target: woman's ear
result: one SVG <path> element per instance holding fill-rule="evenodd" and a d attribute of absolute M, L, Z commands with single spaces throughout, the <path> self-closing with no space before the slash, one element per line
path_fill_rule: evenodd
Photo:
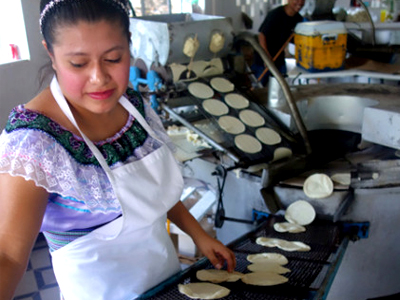
<path fill-rule="evenodd" d="M 49 50 L 47 44 L 45 40 L 42 40 L 42 44 L 50 58 L 52 63 L 52 67 L 55 71 L 54 60 L 54 56 Z"/>

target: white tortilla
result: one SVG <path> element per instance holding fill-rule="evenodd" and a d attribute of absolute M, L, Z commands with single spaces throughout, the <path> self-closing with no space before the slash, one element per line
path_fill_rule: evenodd
<path fill-rule="evenodd" d="M 291 270 L 282 266 L 279 264 L 277 263 L 265 262 L 263 263 L 254 263 L 247 266 L 247 269 L 253 272 L 271 272 L 279 274 L 284 274 L 290 272 Z"/>
<path fill-rule="evenodd" d="M 246 128 L 244 124 L 238 119 L 234 117 L 230 116 L 223 116 L 218 119 L 218 123 L 221 128 L 227 132 L 233 134 L 239 134 L 244 132 Z"/>
<path fill-rule="evenodd" d="M 285 251 L 293 252 L 294 251 L 300 251 L 304 252 L 312 250 L 311 249 L 311 247 L 302 242 L 298 241 L 289 241 L 281 239 L 273 238 L 260 237 L 256 239 L 256 243 L 263 246 L 270 247 L 276 247 Z"/>
<path fill-rule="evenodd" d="M 204 100 L 202 104 L 203 108 L 209 113 L 215 116 L 219 116 L 227 114 L 229 111 L 229 110 L 228 106 L 223 103 L 222 101 L 214 99 L 206 99 L 208 100 Z"/>
<path fill-rule="evenodd" d="M 288 281 L 288 278 L 285 277 L 281 275 L 271 272 L 253 272 L 251 273 L 245 274 L 242 279 L 243 282 L 247 284 L 259 286 L 270 286 L 282 284 Z"/>
<path fill-rule="evenodd" d="M 279 144 L 282 140 L 281 136 L 274 130 L 269 128 L 263 127 L 262 128 L 258 128 L 255 133 L 256 137 L 263 143 L 267 145 L 272 145 Z"/>
<path fill-rule="evenodd" d="M 206 270 L 200 270 L 196 272 L 196 276 L 198 280 L 204 281 L 208 281 L 213 283 L 228 282 L 235 282 L 239 280 L 243 275 L 242 273 L 238 272 L 229 272 L 225 270 L 212 269 L 208 269 Z"/>
<path fill-rule="evenodd" d="M 242 96 L 242 95 L 235 93 L 231 93 L 225 96 L 225 102 L 230 106 L 233 108 L 238 109 L 243 109 L 248 107 L 249 105 L 249 100 Z"/>
<path fill-rule="evenodd" d="M 273 228 L 274 226 L 275 231 L 283 233 L 285 232 L 294 233 L 298 233 L 306 231 L 306 229 L 304 226 L 290 222 L 280 222 L 278 223 L 274 223 Z"/>
<path fill-rule="evenodd" d="M 288 206 L 285 212 L 285 218 L 288 222 L 300 225 L 306 225 L 311 224 L 314 220 L 316 216 L 316 213 L 314 207 L 308 202 L 303 200 L 299 200 L 295 202 L 294 202 Z"/>
<path fill-rule="evenodd" d="M 287 157 L 291 157 L 292 155 L 292 150 L 286 147 L 280 147 L 274 150 L 273 158 L 273 161 L 276 161 Z"/>
<path fill-rule="evenodd" d="M 242 134 L 235 137 L 234 142 L 237 147 L 244 152 L 254 154 L 259 152 L 262 150 L 262 146 L 260 142 L 257 139 L 250 135 L 246 134 Z"/>
<path fill-rule="evenodd" d="M 336 183 L 347 186 L 351 184 L 351 174 L 349 173 L 336 173 L 331 176 L 332 181 L 336 182 Z"/>
<path fill-rule="evenodd" d="M 191 94 L 195 97 L 202 99 L 204 99 L 211 98 L 214 94 L 214 92 L 212 88 L 205 84 L 200 82 L 194 82 L 190 84 L 189 83 L 188 89 L 190 93 Z"/>
<path fill-rule="evenodd" d="M 265 120 L 264 119 L 259 113 L 249 109 L 244 110 L 240 111 L 239 116 L 240 120 L 247 125 L 253 127 L 257 127 L 261 126 L 265 124 Z"/>
<path fill-rule="evenodd" d="M 280 265 L 284 265 L 288 263 L 288 259 L 283 255 L 278 253 L 264 252 L 266 253 L 251 254 L 247 256 L 247 260 L 252 263 L 263 263 L 268 262 L 280 264 Z"/>
<path fill-rule="evenodd" d="M 227 296 L 230 292 L 230 290 L 224 287 L 212 283 L 200 282 L 199 283 L 179 284 L 178 287 L 179 292 L 193 299 L 219 299 Z"/>
<path fill-rule="evenodd" d="M 210 84 L 213 88 L 219 92 L 224 93 L 230 92 L 234 90 L 234 85 L 228 80 L 222 77 L 215 77 L 210 80 Z"/>
<path fill-rule="evenodd" d="M 317 199 L 325 198 L 329 196 L 333 193 L 333 183 L 329 176 L 325 174 L 320 173 L 316 173 L 308 177 L 305 181 L 303 186 L 303 190 L 307 197 Z"/>

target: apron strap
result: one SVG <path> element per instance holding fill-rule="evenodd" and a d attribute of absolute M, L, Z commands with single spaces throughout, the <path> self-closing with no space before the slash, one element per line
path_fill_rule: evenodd
<path fill-rule="evenodd" d="M 86 143 L 95 156 L 101 166 L 107 174 L 112 174 L 111 170 L 103 156 L 99 150 L 94 144 L 81 130 L 74 117 L 69 105 L 64 96 L 58 83 L 56 76 L 54 76 L 51 82 L 50 87 L 52 93 L 56 101 L 63 112 L 71 122 L 78 130 Z M 120 97 L 119 102 L 139 123 L 148 133 L 152 137 L 157 140 L 161 142 L 153 130 L 146 121 L 145 119 L 130 101 L 123 96 Z"/>

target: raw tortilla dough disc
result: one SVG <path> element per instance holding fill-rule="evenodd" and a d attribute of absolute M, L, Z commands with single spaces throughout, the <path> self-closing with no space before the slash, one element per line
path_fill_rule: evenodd
<path fill-rule="evenodd" d="M 303 186 L 303 190 L 307 197 L 317 199 L 324 198 L 330 196 L 333 192 L 333 183 L 329 176 L 325 174 L 320 173 L 316 173 L 308 177 L 305 181 Z"/>
<path fill-rule="evenodd" d="M 288 278 L 285 277 L 281 275 L 271 272 L 252 272 L 254 273 L 249 273 L 244 275 L 242 279 L 243 282 L 247 284 L 259 286 L 270 286 L 282 284 L 288 281 Z"/>
<path fill-rule="evenodd" d="M 209 45 L 209 49 L 212 53 L 216 53 L 223 49 L 225 41 L 225 38 L 223 34 L 218 32 L 217 32 L 212 35 L 211 40 Z"/>
<path fill-rule="evenodd" d="M 225 102 L 230 106 L 233 108 L 238 109 L 243 109 L 248 107 L 249 105 L 249 100 L 242 96 L 242 95 L 235 93 L 231 93 L 225 96 Z"/>
<path fill-rule="evenodd" d="M 239 116 L 242 122 L 249 126 L 253 127 L 257 127 L 261 126 L 265 124 L 265 121 L 263 117 L 258 113 L 252 110 L 248 109 L 242 111 L 240 111 Z"/>
<path fill-rule="evenodd" d="M 284 274 L 290 272 L 290 269 L 284 267 L 277 263 L 265 262 L 263 263 L 254 263 L 247 266 L 247 269 L 253 272 L 271 272 L 279 274 Z"/>
<path fill-rule="evenodd" d="M 221 128 L 227 132 L 233 134 L 239 134 L 244 132 L 245 130 L 245 125 L 238 119 L 234 117 L 230 116 L 223 116 L 219 118 L 218 123 Z"/>
<path fill-rule="evenodd" d="M 250 135 L 246 134 L 242 134 L 235 137 L 234 142 L 237 147 L 244 152 L 253 154 L 256 153 L 260 152 L 262 150 L 262 146 L 260 142 L 257 139 Z"/>
<path fill-rule="evenodd" d="M 230 92 L 234 90 L 234 85 L 228 80 L 224 78 L 220 77 L 216 77 L 211 79 L 210 83 L 213 88 L 219 92 L 224 93 Z"/>
<path fill-rule="evenodd" d="M 304 226 L 297 224 L 289 222 L 278 222 L 280 223 L 275 223 L 273 226 L 276 231 L 279 232 L 283 233 L 284 232 L 294 233 L 298 233 L 306 231 L 306 229 Z"/>
<path fill-rule="evenodd" d="M 255 133 L 256 137 L 263 143 L 267 145 L 272 145 L 279 144 L 281 141 L 282 140 L 280 135 L 274 130 L 269 128 L 263 127 L 262 128 L 258 128 Z"/>
<path fill-rule="evenodd" d="M 214 99 L 206 99 L 208 100 L 204 100 L 202 104 L 204 109 L 209 113 L 216 116 L 219 116 L 227 114 L 229 111 L 229 109 L 222 101 Z"/>
<path fill-rule="evenodd" d="M 285 218 L 288 222 L 300 225 L 307 225 L 313 222 L 315 218 L 316 214 L 315 210 L 312 205 L 308 202 L 303 200 L 299 200 L 299 201 L 294 202 L 288 206 L 285 212 Z"/>
<path fill-rule="evenodd" d="M 203 99 L 211 98 L 214 94 L 214 92 L 212 88 L 205 84 L 200 82 L 194 82 L 190 84 L 189 83 L 188 89 L 190 93 L 194 96 L 198 98 Z"/>
<path fill-rule="evenodd" d="M 205 281 L 209 281 L 213 283 L 228 282 L 235 282 L 242 278 L 243 274 L 239 272 L 233 272 L 231 273 L 225 270 L 209 269 L 205 270 L 200 270 L 196 272 L 196 276 L 198 280 Z"/>
<path fill-rule="evenodd" d="M 278 253 L 272 253 L 264 252 L 266 253 L 251 254 L 247 256 L 247 260 L 252 263 L 262 263 L 269 262 L 276 263 L 282 265 L 284 265 L 288 263 L 288 259 L 283 255 Z"/>
<path fill-rule="evenodd" d="M 270 247 L 276 247 L 285 251 L 290 251 L 288 252 L 297 251 L 301 251 L 305 252 L 311 250 L 310 246 L 307 245 L 302 242 L 298 241 L 289 241 L 281 239 L 273 238 L 260 237 L 256 239 L 256 243 L 263 246 Z"/>
<path fill-rule="evenodd" d="M 179 284 L 178 287 L 179 292 L 193 299 L 217 299 L 222 298 L 230 294 L 230 290 L 226 288 L 212 283 L 201 282 L 199 283 L 191 283 L 183 285 L 184 284 Z"/>
<path fill-rule="evenodd" d="M 280 147 L 276 149 L 275 150 L 273 156 L 273 161 L 277 161 L 277 160 L 292 156 L 292 150 L 286 147 Z"/>
<path fill-rule="evenodd" d="M 331 176 L 331 179 L 335 182 L 339 184 L 347 186 L 351 184 L 351 174 L 349 173 L 336 173 Z"/>

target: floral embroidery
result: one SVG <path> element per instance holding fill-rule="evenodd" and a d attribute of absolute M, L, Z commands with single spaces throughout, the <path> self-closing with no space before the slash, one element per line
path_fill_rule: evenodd
<path fill-rule="evenodd" d="M 12 110 L 10 114 L 9 120 L 5 128 L 7 133 L 21 129 L 26 129 L 39 130 L 45 132 L 50 135 L 68 151 L 72 157 L 77 160 L 80 164 L 87 165 L 91 164 L 99 167 L 99 163 L 83 140 L 65 129 L 59 124 L 47 117 L 39 113 L 25 109 L 24 107 L 20 105 Z M 148 135 L 136 119 L 132 124 L 128 123 L 122 130 L 124 134 L 118 133 L 116 139 L 109 139 L 105 142 L 97 143 L 97 145 L 104 156 L 108 164 L 112 165 L 118 162 L 122 162 L 126 161 L 135 149 L 143 145 Z M 127 91 L 128 98 L 144 117 L 144 104 L 139 94 L 129 88 Z"/>

